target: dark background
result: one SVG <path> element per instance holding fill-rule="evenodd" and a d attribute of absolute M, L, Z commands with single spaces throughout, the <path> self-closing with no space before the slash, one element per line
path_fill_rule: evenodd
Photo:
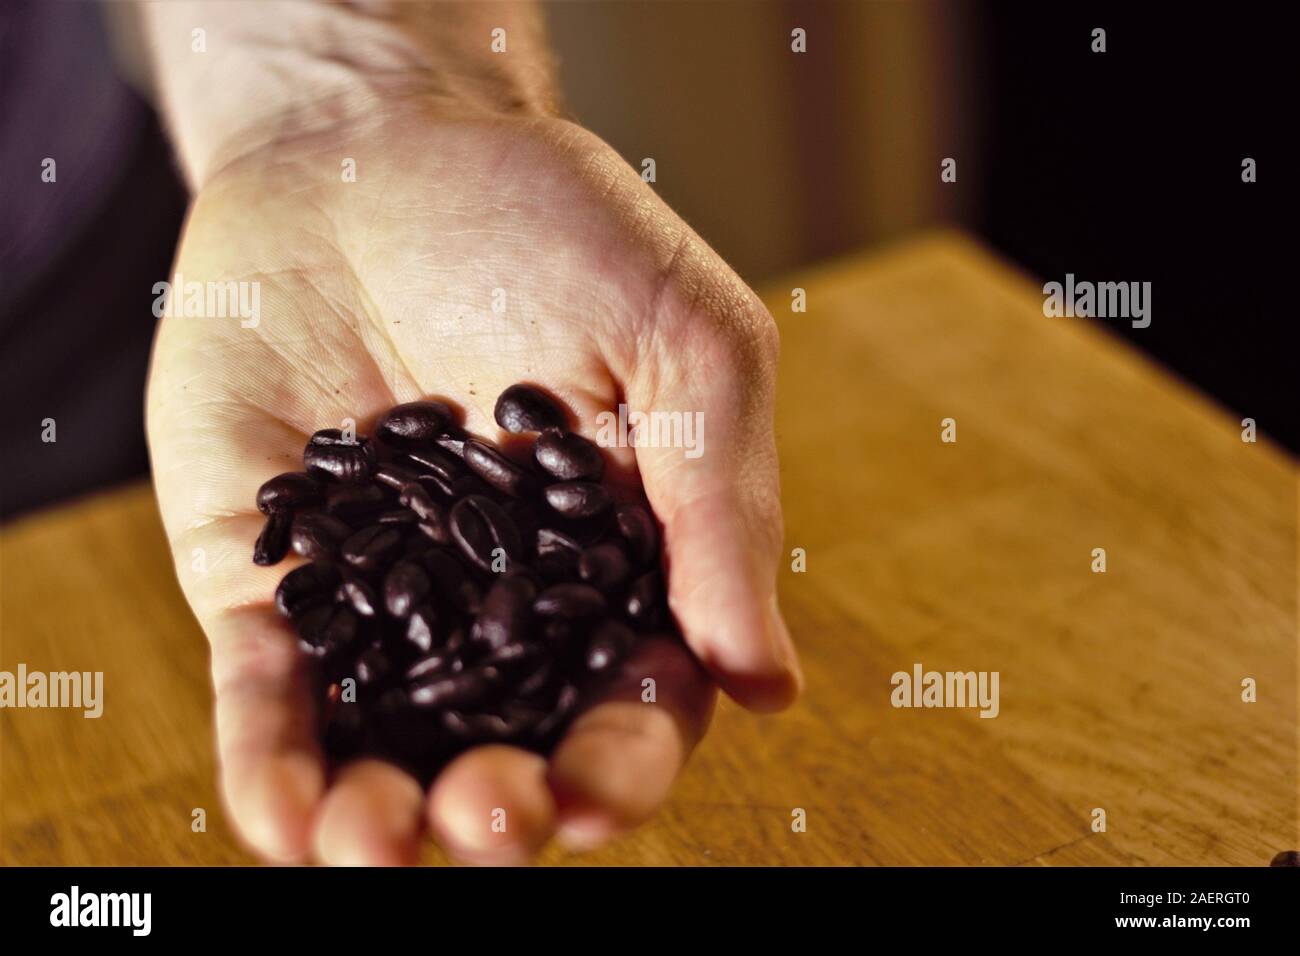
<path fill-rule="evenodd" d="M 1152 282 L 1152 326 L 1133 330 L 1125 319 L 1097 323 L 1144 350 L 1293 451 L 1300 451 L 1295 354 L 1280 291 L 1293 272 L 1283 256 L 1295 243 L 1279 239 L 1288 167 L 1279 141 L 1294 119 L 1294 63 L 1282 17 L 1266 5 L 1201 8 L 1148 4 L 981 3 L 928 6 L 961 40 L 965 79 L 954 80 L 953 101 L 978 89 L 980 153 L 960 171 L 970 212 L 950 217 L 1039 277 Z M 0 456 L 5 464 L 0 517 L 146 473 L 142 396 L 152 328 L 152 284 L 167 275 L 186 200 L 157 120 L 141 96 L 118 76 L 95 4 L 0 4 L 0 121 L 6 170 L 0 178 L 0 374 L 10 426 L 0 431 Z M 795 183 L 760 183 L 750 202 L 782 188 L 803 188 L 814 240 L 783 266 L 850 251 L 875 236 L 858 230 L 818 167 L 880 126 L 856 119 L 836 129 L 832 98 L 810 96 L 806 85 L 796 93 L 821 110 L 800 110 L 799 127 L 812 145 Z M 778 10 L 810 26 L 810 54 L 830 46 L 840 63 L 810 59 L 802 84 L 843 83 L 846 70 L 894 68 L 840 31 L 847 5 L 803 3 L 785 6 L 644 4 L 628 16 L 656 23 L 669 13 L 686 25 L 711 20 L 725 37 L 745 18 Z M 663 192 L 752 281 L 764 268 L 698 212 L 690 215 L 691 189 L 709 190 L 708 174 L 664 184 Z M 557 39 L 581 46 L 596 19 L 617 9 L 602 5 L 558 8 Z M 43 155 L 59 156 L 60 189 L 49 189 L 31 174 Z M 635 164 L 634 135 L 592 124 Z M 41 444 L 39 422 L 48 416 L 58 420 L 58 444 Z M 1107 28 L 1107 53 L 1090 52 L 1092 27 Z M 1259 182 L 1241 182 L 1241 160 L 1257 160 Z M 567 81 L 594 86 L 570 57 Z"/>

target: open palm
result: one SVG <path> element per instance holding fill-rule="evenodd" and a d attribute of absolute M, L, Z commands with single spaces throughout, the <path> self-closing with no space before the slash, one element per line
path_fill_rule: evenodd
<path fill-rule="evenodd" d="M 425 824 L 451 854 L 480 863 L 525 860 L 558 831 L 572 845 L 593 845 L 651 816 L 709 719 L 715 681 L 745 705 L 768 710 L 786 705 L 798 690 L 798 668 L 773 595 L 781 526 L 771 419 L 775 358 L 775 328 L 755 297 L 607 146 L 577 126 L 557 120 L 432 121 L 413 111 L 256 150 L 212 176 L 195 199 L 175 267 L 184 282 L 257 282 L 261 309 L 255 325 L 237 318 L 168 316 L 159 326 L 148 396 L 149 437 L 158 497 L 184 591 L 211 643 L 222 785 L 234 822 L 251 846 L 271 859 L 398 864 L 414 860 Z M 596 438 L 596 414 L 625 402 L 633 409 L 704 413 L 703 455 L 688 459 L 679 448 L 608 448 L 616 475 L 639 477 L 665 529 L 671 607 L 696 657 L 670 641 L 647 641 L 603 700 L 579 716 L 549 759 L 504 745 L 473 749 L 446 767 L 427 794 L 403 770 L 375 760 L 357 761 L 329 777 L 318 745 L 307 673 L 290 630 L 271 605 L 274 586 L 291 565 L 258 568 L 249 557 L 263 518 L 253 505 L 256 488 L 275 473 L 297 469 L 308 434 L 352 419 L 363 433 L 390 405 L 433 395 L 461 408 L 468 430 L 499 440 L 491 409 L 498 393 L 519 380 L 540 384 L 566 402 L 584 434 Z M 644 676 L 656 680 L 657 702 L 640 701 Z M 505 831 L 491 823 L 505 809 Z"/>

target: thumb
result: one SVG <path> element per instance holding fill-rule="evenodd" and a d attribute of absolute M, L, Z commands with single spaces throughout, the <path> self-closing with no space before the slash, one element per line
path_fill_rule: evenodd
<path fill-rule="evenodd" d="M 716 320 L 707 309 L 691 308 L 681 317 L 661 318 L 650 348 L 657 354 L 643 357 L 625 384 L 630 417 L 641 411 L 635 458 L 651 505 L 664 524 L 669 603 L 687 642 L 721 687 L 744 707 L 765 711 L 782 709 L 796 698 L 803 683 L 794 647 L 776 602 L 776 571 L 783 535 L 773 417 L 777 348 L 776 324 L 752 293 L 738 305 L 732 298 L 726 321 Z"/>

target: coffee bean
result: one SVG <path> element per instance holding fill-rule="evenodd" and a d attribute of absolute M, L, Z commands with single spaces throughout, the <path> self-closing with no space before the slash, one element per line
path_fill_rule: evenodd
<path fill-rule="evenodd" d="M 579 690 L 573 683 L 565 683 L 559 691 L 548 715 L 533 728 L 533 736 L 538 740 L 547 740 L 565 725 L 572 716 L 576 709 L 579 701 Z"/>
<path fill-rule="evenodd" d="M 604 459 L 598 447 L 585 437 L 558 429 L 546 429 L 540 435 L 534 447 L 534 456 L 539 465 L 553 477 L 563 480 L 586 480 L 597 481 L 601 478 L 604 468 Z"/>
<path fill-rule="evenodd" d="M 386 463 L 375 469 L 374 478 L 381 483 L 399 491 L 408 485 L 417 485 L 419 475 L 414 471 L 392 463 Z"/>
<path fill-rule="evenodd" d="M 374 514 L 372 520 L 379 524 L 404 525 L 413 525 L 419 520 L 415 512 L 404 507 L 380 512 Z"/>
<path fill-rule="evenodd" d="M 362 686 L 372 686 L 382 682 L 392 669 L 392 665 L 388 657 L 380 647 L 371 647 L 358 656 L 355 668 L 355 675 L 358 684 Z"/>
<path fill-rule="evenodd" d="M 465 436 L 456 432 L 445 432 L 435 437 L 434 442 L 438 447 L 450 453 L 458 458 L 463 458 L 463 448 Z"/>
<path fill-rule="evenodd" d="M 297 508 L 313 504 L 320 500 L 322 489 L 319 483 L 309 475 L 301 472 L 289 472 L 272 477 L 259 488 L 256 498 L 257 507 L 263 513 L 268 515 L 284 508 Z"/>
<path fill-rule="evenodd" d="M 624 659 L 635 640 L 635 635 L 625 624 L 614 619 L 607 619 L 596 626 L 588 643 L 585 659 L 587 669 L 593 673 L 602 673 L 611 672 Z"/>
<path fill-rule="evenodd" d="M 407 447 L 431 441 L 450 423 L 452 416 L 450 408 L 441 402 L 426 400 L 400 404 L 390 409 L 377 423 L 376 434 L 382 442 L 393 447 Z"/>
<path fill-rule="evenodd" d="M 462 499 L 453 507 L 450 517 L 451 535 L 462 551 L 477 567 L 490 572 L 498 569 L 493 564 L 504 557 L 505 568 L 522 557 L 522 543 L 516 527 L 501 507 L 485 496 L 471 495 Z"/>
<path fill-rule="evenodd" d="M 626 615 L 636 626 L 643 628 L 653 628 L 661 625 L 664 615 L 662 577 L 658 571 L 650 571 L 636 579 L 630 588 L 626 603 Z"/>
<path fill-rule="evenodd" d="M 406 458 L 420 473 L 435 476 L 449 484 L 466 475 L 465 464 L 458 457 L 434 446 L 421 449 L 408 451 Z"/>
<path fill-rule="evenodd" d="M 296 622 L 301 647 L 312 657 L 321 658 L 343 651 L 355 640 L 359 631 L 359 620 L 351 608 L 344 605 L 319 605 L 304 613 Z"/>
<path fill-rule="evenodd" d="M 612 496 L 604 486 L 592 482 L 572 481 L 549 485 L 544 492 L 546 501 L 556 512 L 569 518 L 589 518 L 602 514 L 612 506 Z"/>
<path fill-rule="evenodd" d="M 472 439 L 465 442 L 464 449 L 464 461 L 473 472 L 495 489 L 511 496 L 519 497 L 530 493 L 535 487 L 537 480 L 523 468 L 499 451 L 481 442 Z"/>
<path fill-rule="evenodd" d="M 627 557 L 618 545 L 611 543 L 602 543 L 585 549 L 580 556 L 577 567 L 579 576 L 582 580 L 607 593 L 615 590 L 623 585 L 630 573 L 630 567 Z"/>
<path fill-rule="evenodd" d="M 332 565 L 322 562 L 311 562 L 291 571 L 282 578 L 275 593 L 275 604 L 278 611 L 287 618 L 299 613 L 312 603 L 329 599 L 339 582 L 339 572 Z"/>
<path fill-rule="evenodd" d="M 352 529 L 343 521 L 327 514 L 317 512 L 295 513 L 291 533 L 291 545 L 294 552 L 307 559 L 314 560 L 335 557 L 342 542 L 352 534 Z"/>
<path fill-rule="evenodd" d="M 256 564 L 266 566 L 278 563 L 288 552 L 293 521 L 293 511 L 288 508 L 281 508 L 270 513 L 261 532 L 255 542 L 253 559 Z"/>
<path fill-rule="evenodd" d="M 414 512 L 421 522 L 430 525 L 430 530 L 426 532 L 437 541 L 447 524 L 446 512 L 419 483 L 404 486 L 398 499 L 402 505 Z"/>
<path fill-rule="evenodd" d="M 495 420 L 499 426 L 511 433 L 537 432 L 549 427 L 564 428 L 566 416 L 563 409 L 539 389 L 528 385 L 516 384 L 502 392 L 495 405 Z"/>
<path fill-rule="evenodd" d="M 488 591 L 484 598 L 481 611 L 475 623 L 474 637 L 496 651 L 509 643 L 521 641 L 526 635 L 532 616 L 532 604 L 537 592 L 535 584 L 525 576 L 513 574 L 500 577 Z"/>
<path fill-rule="evenodd" d="M 588 584 L 568 583 L 553 585 L 541 592 L 533 602 L 533 612 L 542 618 L 558 618 L 568 621 L 578 621 L 595 618 L 605 613 L 607 606 L 606 598 L 597 590 Z"/>
<path fill-rule="evenodd" d="M 568 551 L 577 556 L 583 549 L 582 545 L 574 538 L 557 529 L 542 527 L 537 530 L 536 537 L 536 551 L 540 554 L 546 554 L 556 550 L 563 550 Z"/>
<path fill-rule="evenodd" d="M 646 509 L 635 503 L 624 503 L 617 506 L 615 513 L 616 522 L 621 535 L 628 544 L 630 554 L 639 566 L 644 567 L 654 562 L 658 552 L 658 531 L 655 522 Z"/>
<path fill-rule="evenodd" d="M 410 703 L 417 707 L 433 709 L 446 708 L 461 708 L 480 704 L 494 689 L 499 680 L 499 673 L 494 667 L 466 670 L 458 674 L 438 675 L 423 679 L 412 685 L 408 692 Z"/>
<path fill-rule="evenodd" d="M 452 658 L 445 652 L 434 652 L 420 658 L 405 671 L 404 678 L 412 684 L 435 675 L 443 674 L 447 670 Z M 414 614 L 412 620 L 416 619 Z"/>
<path fill-rule="evenodd" d="M 326 492 L 325 508 L 328 513 L 347 520 L 372 512 L 385 504 L 386 498 L 382 488 L 373 484 L 345 484 L 330 486 Z"/>
<path fill-rule="evenodd" d="M 342 580 L 336 592 L 337 599 L 350 605 L 357 614 L 363 617 L 372 618 L 376 616 L 379 605 L 379 601 L 374 588 L 356 573 L 344 570 L 342 574 Z"/>
<path fill-rule="evenodd" d="M 438 641 L 438 630 L 439 616 L 433 604 L 428 601 L 416 606 L 411 610 L 405 633 L 406 640 L 423 653 L 430 653 Z"/>
<path fill-rule="evenodd" d="M 481 599 L 481 594 L 476 584 L 470 579 L 461 563 L 448 552 L 438 548 L 434 548 L 420 556 L 419 560 L 431 578 L 435 591 L 444 605 L 462 612 L 473 614 L 478 612 Z"/>
<path fill-rule="evenodd" d="M 387 611 L 395 618 L 402 619 L 406 618 L 415 606 L 425 601 L 432 593 L 432 583 L 428 575 L 420 565 L 412 561 L 402 561 L 393 565 L 386 575 L 384 581 L 384 600 Z"/>
<path fill-rule="evenodd" d="M 346 441 L 338 429 L 316 432 L 304 450 L 303 459 L 308 473 L 332 478 L 345 482 L 356 482 L 363 481 L 374 473 L 377 462 L 375 449 L 368 439 L 358 435 L 353 443 Z"/>
<path fill-rule="evenodd" d="M 341 547 L 341 554 L 344 560 L 353 566 L 363 571 L 372 571 L 381 567 L 396 554 L 402 543 L 402 534 L 391 526 L 375 524 L 361 529 L 344 541 Z"/>
<path fill-rule="evenodd" d="M 555 672 L 555 666 L 549 661 L 544 661 L 515 687 L 515 692 L 518 697 L 525 699 L 535 697 L 545 692 L 550 685 Z"/>
<path fill-rule="evenodd" d="M 504 674 L 517 674 L 527 671 L 540 660 L 544 650 L 540 645 L 521 641 L 515 641 L 500 646 L 481 660 L 478 666 L 490 666 L 496 668 Z"/>

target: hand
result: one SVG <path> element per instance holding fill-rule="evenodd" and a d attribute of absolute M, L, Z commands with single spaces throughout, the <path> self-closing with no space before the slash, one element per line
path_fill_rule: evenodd
<path fill-rule="evenodd" d="M 170 316 L 160 323 L 148 394 L 148 431 L 158 497 L 184 591 L 211 643 L 218 743 L 225 799 L 238 830 L 255 850 L 271 859 L 383 864 L 413 862 L 425 822 L 450 854 L 475 863 L 524 861 L 556 834 L 572 846 L 593 846 L 644 821 L 655 811 L 709 720 L 716 683 L 743 705 L 760 711 L 782 708 L 799 692 L 799 668 L 774 596 L 781 527 L 772 413 L 777 343 L 773 321 L 754 295 L 610 148 L 589 133 L 557 118 L 445 118 L 411 102 L 330 129 L 254 148 L 213 171 L 196 195 L 175 266 L 185 282 L 258 282 L 261 313 L 255 326 L 235 318 Z M 422 397 L 442 397 L 464 408 L 466 428 L 497 440 L 492 408 L 497 393 L 519 380 L 542 384 L 569 405 L 587 436 L 596 439 L 597 413 L 626 402 L 630 409 L 703 414 L 703 454 L 691 460 L 678 448 L 607 449 L 617 471 L 639 475 L 665 529 L 670 605 L 698 662 L 670 641 L 648 642 L 607 698 L 579 716 L 549 759 L 501 745 L 470 750 L 447 767 L 426 795 L 402 770 L 371 759 L 348 765 L 328 781 L 313 726 L 304 665 L 289 627 L 270 604 L 277 581 L 293 564 L 257 568 L 249 556 L 263 519 L 253 506 L 257 486 L 276 473 L 297 469 L 308 434 L 353 418 L 363 433 L 389 405 Z M 658 703 L 640 702 L 642 676 L 656 677 Z M 507 809 L 506 832 L 492 832 L 493 809 Z M 356 159 L 356 182 L 342 181 L 344 157 Z M 504 312 L 493 312 L 494 290 L 504 290 Z"/>

